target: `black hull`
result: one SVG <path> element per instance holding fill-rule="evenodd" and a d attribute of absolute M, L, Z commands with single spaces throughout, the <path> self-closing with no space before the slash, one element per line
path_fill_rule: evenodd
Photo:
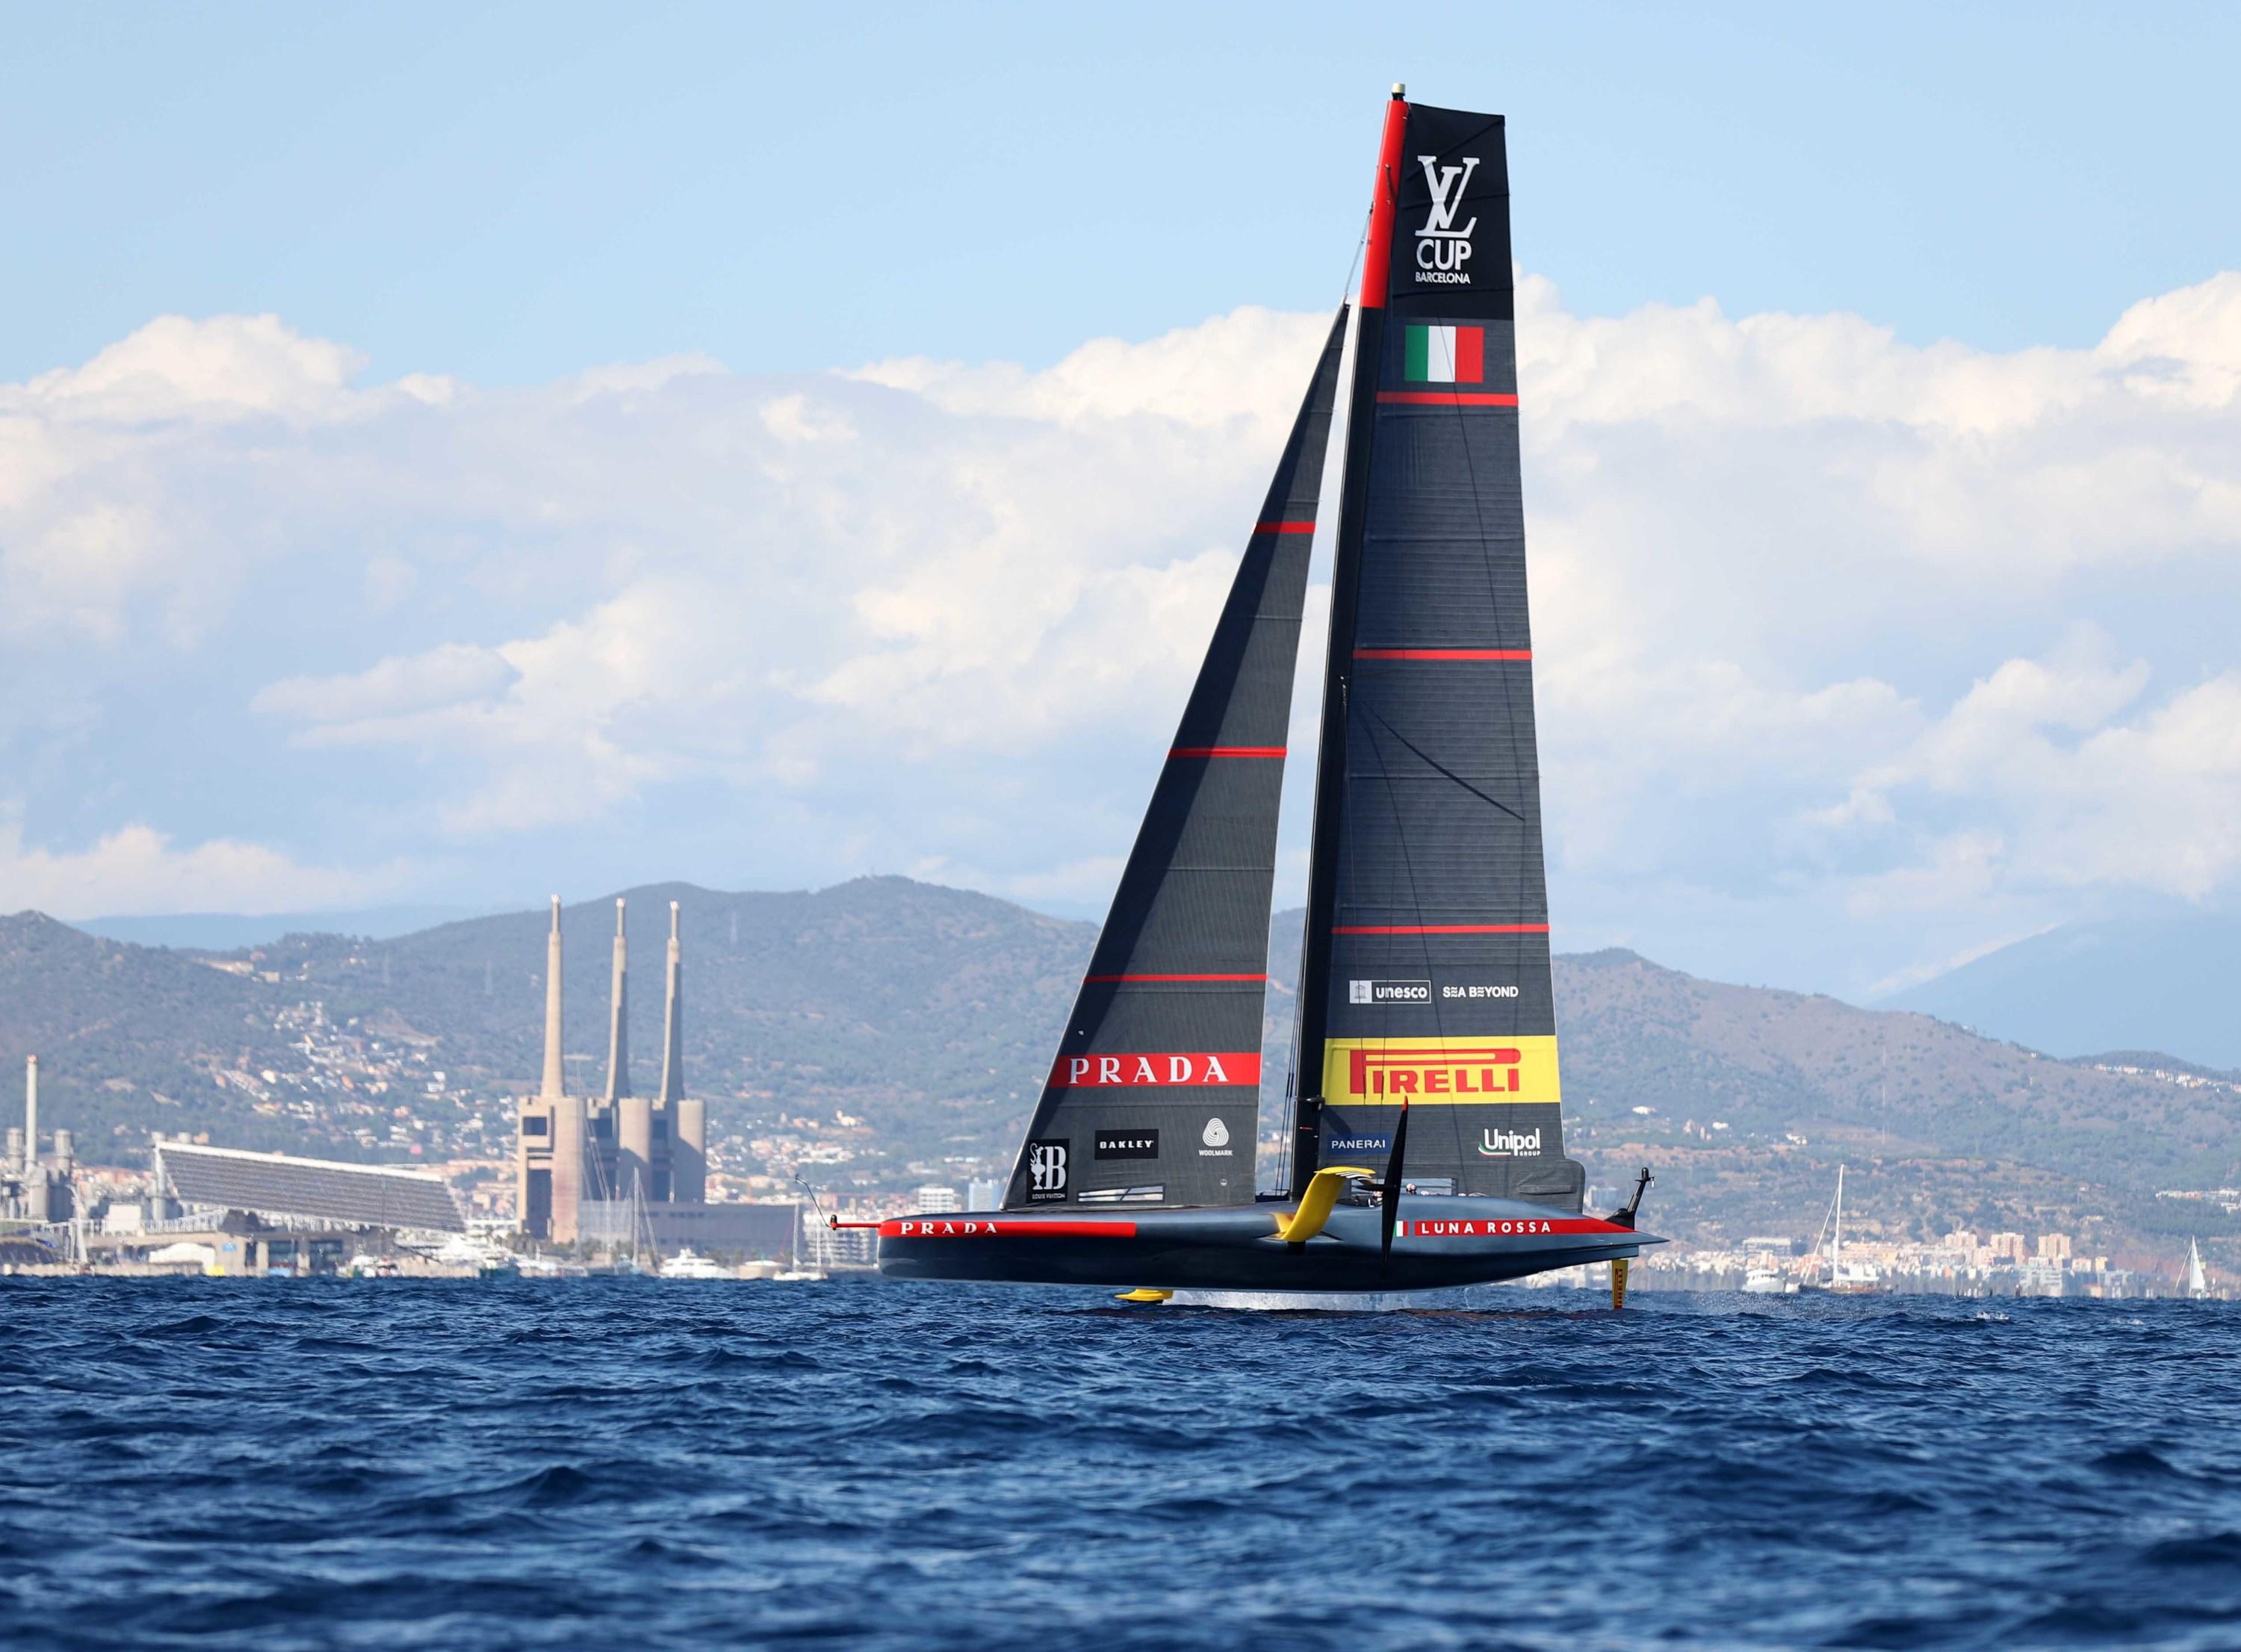
<path fill-rule="evenodd" d="M 878 1266 L 893 1278 L 1134 1287 L 1318 1293 L 1425 1290 L 1508 1281 L 1561 1267 L 1633 1257 L 1662 1240 L 1613 1223 L 1508 1201 L 1426 1196 L 1407 1201 L 1391 1254 L 1381 1254 L 1378 1210 L 1369 1206 L 1335 1210 L 1321 1234 L 1301 1245 L 1276 1238 L 1279 1207 L 1274 1204 L 1046 1217 L 1032 1212 L 967 1213 L 882 1222 Z"/>

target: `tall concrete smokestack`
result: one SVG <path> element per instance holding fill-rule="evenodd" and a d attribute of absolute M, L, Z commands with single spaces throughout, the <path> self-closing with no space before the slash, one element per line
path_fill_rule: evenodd
<path fill-rule="evenodd" d="M 633 1094 L 629 1072 L 626 942 L 625 930 L 625 900 L 616 899 L 616 928 L 612 946 L 610 1049 L 605 1097 L 611 1101 Z"/>
<path fill-rule="evenodd" d="M 681 1037 L 681 998 L 682 973 L 679 902 L 670 902 L 671 929 L 666 954 L 664 1052 L 660 1098 L 665 1104 L 675 1104 L 685 1098 Z"/>
<path fill-rule="evenodd" d="M 26 1057 L 25 1098 L 25 1128 L 22 1172 L 27 1184 L 36 1178 L 38 1164 L 38 1058 L 35 1053 Z"/>
<path fill-rule="evenodd" d="M 548 945 L 547 984 L 543 1071 L 540 1096 L 545 1099 L 559 1099 L 565 1092 L 562 1047 L 562 949 L 560 923 L 560 898 L 556 894 L 552 897 L 552 913 Z"/>
<path fill-rule="evenodd" d="M 678 902 L 672 902 L 667 960 L 667 981 L 662 1097 L 672 1118 L 670 1197 L 679 1204 L 699 1204 L 706 1196 L 706 1123 L 705 1101 L 686 1098 L 682 1045 L 682 964 Z"/>

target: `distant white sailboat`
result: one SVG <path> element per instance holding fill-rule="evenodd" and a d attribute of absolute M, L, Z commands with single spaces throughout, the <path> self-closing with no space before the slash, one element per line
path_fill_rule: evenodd
<path fill-rule="evenodd" d="M 2191 1239 L 2186 1281 L 2186 1291 L 2189 1297 L 2198 1300 L 2206 1298 L 2209 1294 L 2205 1273 L 2199 1252 L 2198 1241 Z"/>
<path fill-rule="evenodd" d="M 1827 1272 L 1825 1279 L 1806 1281 L 1806 1287 L 1853 1294 L 1874 1293 L 1882 1288 L 1879 1275 L 1872 1264 L 1856 1265 L 1848 1271 L 1841 1261 L 1843 1198 L 1846 1166 L 1840 1164 L 1832 1205 L 1825 1215 L 1821 1235 L 1816 1235 L 1815 1249 L 1819 1252 L 1824 1237 L 1827 1241 Z"/>

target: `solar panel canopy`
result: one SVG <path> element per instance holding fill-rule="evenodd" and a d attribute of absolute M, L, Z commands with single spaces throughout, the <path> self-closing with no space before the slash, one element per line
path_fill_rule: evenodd
<path fill-rule="evenodd" d="M 175 1195 L 186 1203 L 218 1206 L 272 1216 L 299 1216 L 372 1227 L 465 1232 L 464 1218 L 448 1187 L 436 1177 L 421 1173 L 182 1144 L 164 1144 L 162 1152 L 165 1173 Z"/>

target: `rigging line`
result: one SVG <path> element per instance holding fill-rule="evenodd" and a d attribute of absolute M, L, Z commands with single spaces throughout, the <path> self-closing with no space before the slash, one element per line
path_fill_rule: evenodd
<path fill-rule="evenodd" d="M 1401 733 L 1372 706 L 1365 703 L 1362 709 L 1367 716 L 1373 719 L 1397 741 L 1437 772 L 1493 807 L 1523 824 L 1526 819 L 1522 813 L 1500 801 L 1431 757 Z"/>
<path fill-rule="evenodd" d="M 1341 290 L 1341 304 L 1344 304 L 1349 302 L 1354 292 L 1355 273 L 1359 268 L 1365 251 L 1375 210 L 1375 202 L 1366 211 L 1361 231 Z"/>

